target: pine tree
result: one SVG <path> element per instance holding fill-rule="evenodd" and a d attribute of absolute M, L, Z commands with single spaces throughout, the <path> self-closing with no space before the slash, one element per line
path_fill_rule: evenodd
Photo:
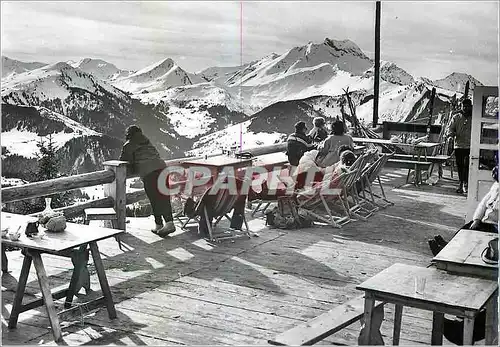
<path fill-rule="evenodd" d="M 51 133 L 48 137 L 47 143 L 42 137 L 38 143 L 37 141 L 37 146 L 39 150 L 39 153 L 37 153 L 38 165 L 38 171 L 36 175 L 36 181 L 43 181 L 53 179 L 59 177 L 59 173 L 58 168 L 59 161 L 56 157 L 55 146 Z"/>
<path fill-rule="evenodd" d="M 36 181 L 45 181 L 61 177 L 58 167 L 59 167 L 59 160 L 56 155 L 56 148 L 51 134 L 49 134 L 46 140 L 40 137 L 40 141 L 36 144 L 39 150 L 37 154 L 38 164 L 38 170 L 36 176 Z M 62 193 L 57 193 L 46 197 L 52 198 L 51 207 L 56 208 L 66 206 L 72 203 L 73 199 L 73 194 L 70 192 L 66 192 Z"/>

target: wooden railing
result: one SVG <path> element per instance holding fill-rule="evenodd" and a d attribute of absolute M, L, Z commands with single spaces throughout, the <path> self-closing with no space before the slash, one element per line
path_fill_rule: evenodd
<path fill-rule="evenodd" d="M 30 183 L 25 185 L 9 187 L 1 189 L 1 195 L 2 203 L 6 203 L 46 196 L 53 194 L 86 187 L 90 187 L 104 184 L 104 198 L 55 209 L 57 211 L 63 212 L 67 218 L 72 218 L 82 214 L 86 208 L 107 207 L 114 207 L 117 213 L 118 219 L 118 228 L 125 231 L 126 205 L 148 198 L 143 190 L 130 193 L 126 193 L 126 178 L 132 178 L 137 176 L 127 176 L 126 169 L 127 162 L 115 160 L 104 162 L 104 170 L 54 179 L 45 181 Z M 286 144 L 281 143 L 268 146 L 263 146 L 249 149 L 242 151 L 250 153 L 254 156 L 278 152 L 282 151 L 286 149 Z M 202 157 L 187 157 L 168 160 L 165 161 L 168 166 L 180 164 L 184 161 L 204 158 Z M 220 155 L 221 154 L 213 154 L 208 157 Z"/>

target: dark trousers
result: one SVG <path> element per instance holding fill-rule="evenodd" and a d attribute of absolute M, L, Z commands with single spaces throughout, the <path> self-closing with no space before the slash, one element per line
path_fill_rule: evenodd
<path fill-rule="evenodd" d="M 458 174 L 460 183 L 463 184 L 468 184 L 468 180 L 469 164 L 470 149 L 456 148 L 455 150 L 455 154 Z"/>
<path fill-rule="evenodd" d="M 172 210 L 171 205 L 170 196 L 161 194 L 158 188 L 158 178 L 162 170 L 157 170 L 150 173 L 143 178 L 144 188 L 152 207 L 153 214 L 155 218 L 155 223 L 160 225 L 163 224 L 162 217 L 166 222 L 173 221 Z"/>

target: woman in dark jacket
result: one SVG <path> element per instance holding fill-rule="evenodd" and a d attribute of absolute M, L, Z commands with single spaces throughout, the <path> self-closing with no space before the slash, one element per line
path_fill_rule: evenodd
<path fill-rule="evenodd" d="M 161 194 L 158 188 L 158 179 L 160 174 L 166 166 L 165 162 L 161 159 L 157 150 L 151 143 L 138 126 L 132 125 L 126 129 L 126 142 L 122 149 L 120 160 L 129 162 L 127 167 L 128 175 L 138 175 L 144 183 L 144 188 L 152 207 L 156 225 L 152 232 L 163 237 L 175 231 L 175 227 L 173 220 L 171 205 L 170 196 Z M 162 217 L 167 224 L 163 225 Z"/>
<path fill-rule="evenodd" d="M 313 129 L 309 132 L 308 136 L 316 143 L 322 142 L 324 140 L 328 137 L 328 131 L 326 128 L 325 119 L 322 117 L 315 117 L 313 121 L 313 125 L 314 125 Z"/>

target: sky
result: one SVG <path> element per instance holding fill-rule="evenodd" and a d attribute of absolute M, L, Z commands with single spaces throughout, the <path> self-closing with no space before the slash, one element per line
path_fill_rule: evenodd
<path fill-rule="evenodd" d="M 258 59 L 273 53 L 281 54 L 296 46 L 302 46 L 310 42 L 321 43 L 326 37 L 339 40 L 349 39 L 357 44 L 369 57 L 374 58 L 374 44 L 375 2 L 371 1 L 308 1 L 262 1 L 256 2 L 206 1 L 78 2 L 45 1 L 1 1 L 1 54 L 13 59 L 51 63 L 70 60 L 78 60 L 86 57 L 103 59 L 123 69 L 137 70 L 168 57 L 188 72 L 197 72 L 210 66 L 235 66 Z M 498 85 L 498 67 L 499 1 L 438 1 L 398 2 L 382 1 L 381 30 L 381 59 L 395 63 L 415 77 L 442 78 L 453 72 L 469 73 L 486 85 Z"/>

